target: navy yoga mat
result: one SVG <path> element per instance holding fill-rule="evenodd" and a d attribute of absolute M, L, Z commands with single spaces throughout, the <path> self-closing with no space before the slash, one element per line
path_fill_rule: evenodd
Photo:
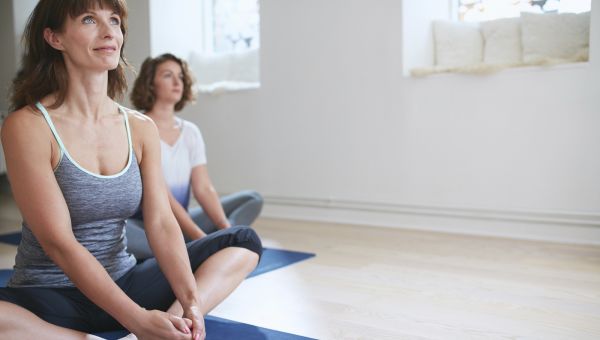
<path fill-rule="evenodd" d="M 21 232 L 16 232 L 8 234 L 0 235 L 0 242 L 14 245 L 18 245 L 20 243 L 21 239 Z"/>
<path fill-rule="evenodd" d="M 0 287 L 6 287 L 6 285 L 9 279 L 12 274 L 12 269 L 0 269 Z"/>
<path fill-rule="evenodd" d="M 267 248 L 263 248 L 263 253 L 257 267 L 248 277 L 256 276 L 298 262 L 308 259 L 315 256 L 315 253 L 309 253 L 285 250 Z"/>
<path fill-rule="evenodd" d="M 205 322 L 207 333 L 207 340 L 224 340 L 233 339 L 256 340 L 297 340 L 312 339 L 306 337 L 264 328 L 220 318 L 212 316 L 206 316 Z M 261 260 L 261 265 L 249 276 L 255 276 L 313 256 L 313 254 L 271 249 L 266 249 Z M 126 335 L 127 331 L 114 331 L 105 333 L 95 334 L 101 337 L 108 339 L 118 339 Z M 12 269 L 0 269 L 0 287 L 5 287 L 9 278 L 12 273 Z"/>
<path fill-rule="evenodd" d="M 254 340 L 297 340 L 312 339 L 309 338 L 287 333 L 233 321 L 212 316 L 206 316 L 205 321 L 207 333 L 207 340 L 235 339 Z M 316 256 L 312 253 L 308 253 L 276 249 L 264 248 L 262 257 L 258 266 L 248 277 L 260 275 L 295 263 Z M 14 245 L 18 245 L 21 239 L 21 232 L 0 235 L 0 242 L 6 243 Z M 115 331 L 113 332 L 99 333 L 98 336 L 108 339 L 117 339 L 126 335 L 127 331 Z M 12 273 L 12 269 L 0 269 L 0 287 L 5 287 Z"/>

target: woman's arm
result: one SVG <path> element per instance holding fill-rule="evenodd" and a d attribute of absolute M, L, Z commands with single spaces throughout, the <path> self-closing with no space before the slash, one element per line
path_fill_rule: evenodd
<path fill-rule="evenodd" d="M 12 193 L 24 219 L 46 253 L 65 273 L 74 284 L 92 301 L 112 316 L 130 331 L 134 331 L 144 326 L 164 330 L 163 335 L 175 335 L 175 329 L 172 322 L 170 327 L 160 328 L 161 319 L 155 314 L 150 314 L 134 302 L 120 289 L 93 255 L 75 239 L 72 229 L 69 211 L 52 169 L 53 138 L 43 118 L 27 107 L 11 114 L 3 123 L 1 135 Z M 185 325 L 180 324 L 181 330 L 185 330 Z"/>
<path fill-rule="evenodd" d="M 187 211 L 175 198 L 168 189 L 170 207 L 183 233 L 189 238 L 193 240 L 201 238 L 207 236 L 192 219 Z"/>
<path fill-rule="evenodd" d="M 169 203 L 169 191 L 163 177 L 161 165 L 160 142 L 158 131 L 153 121 L 149 118 L 140 114 L 132 114 L 130 121 L 137 139 L 141 145 L 140 169 L 142 174 L 143 195 L 142 208 L 146 233 L 151 248 L 177 299 L 181 303 L 185 316 L 190 318 L 194 324 L 194 336 L 198 332 L 204 332 L 201 316 L 197 314 L 201 303 L 198 296 L 195 279 L 193 275 L 183 237 Z"/>
<path fill-rule="evenodd" d="M 220 229 L 231 227 L 228 220 L 221 204 L 220 199 L 210 179 L 206 165 L 199 165 L 192 169 L 191 179 L 192 191 L 194 196 L 213 223 Z"/>

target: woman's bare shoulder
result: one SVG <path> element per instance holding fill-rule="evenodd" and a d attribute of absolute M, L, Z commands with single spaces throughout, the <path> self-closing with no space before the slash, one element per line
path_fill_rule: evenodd
<path fill-rule="evenodd" d="M 1 134 L 3 143 L 8 142 L 8 139 L 15 139 L 26 138 L 31 142 L 37 140 L 46 139 L 50 132 L 49 128 L 42 114 L 31 106 L 26 106 L 9 114 L 2 124 Z"/>
<path fill-rule="evenodd" d="M 125 112 L 126 112 L 131 128 L 136 131 L 142 133 L 148 133 L 156 129 L 155 125 L 151 118 L 135 110 L 126 107 L 122 107 Z"/>
<path fill-rule="evenodd" d="M 138 161 L 141 162 L 146 151 L 153 149 L 151 146 L 157 141 L 159 140 L 158 130 L 153 120 L 147 116 L 135 110 L 123 107 L 124 112 L 127 114 L 127 118 L 130 126 L 132 138 Z"/>

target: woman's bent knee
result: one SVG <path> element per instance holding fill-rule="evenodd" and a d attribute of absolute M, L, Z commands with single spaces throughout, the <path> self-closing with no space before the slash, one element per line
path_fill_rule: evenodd
<path fill-rule="evenodd" d="M 231 245 L 235 246 L 245 248 L 255 253 L 260 257 L 262 254 L 262 243 L 258 235 L 255 230 L 247 226 L 236 226 L 231 228 L 231 230 L 235 236 L 235 243 Z"/>

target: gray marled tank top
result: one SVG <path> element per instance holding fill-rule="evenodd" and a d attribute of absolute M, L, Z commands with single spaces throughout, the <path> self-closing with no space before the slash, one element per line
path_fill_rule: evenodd
<path fill-rule="evenodd" d="M 60 147 L 61 157 L 54 174 L 67 204 L 75 237 L 102 264 L 113 280 L 118 279 L 134 266 L 136 261 L 132 254 L 127 253 L 124 226 L 126 220 L 138 210 L 141 201 L 142 187 L 139 167 L 132 147 L 130 130 L 126 111 L 121 108 L 129 146 L 129 155 L 127 164 L 123 170 L 114 175 L 105 176 L 92 173 L 81 167 L 70 155 L 61 140 L 46 109 L 38 102 L 37 108 L 42 112 Z M 22 228 L 22 240 L 18 247 L 13 274 L 8 284 L 9 287 L 74 287 L 73 283 L 55 263 L 46 254 L 24 220 Z"/>

